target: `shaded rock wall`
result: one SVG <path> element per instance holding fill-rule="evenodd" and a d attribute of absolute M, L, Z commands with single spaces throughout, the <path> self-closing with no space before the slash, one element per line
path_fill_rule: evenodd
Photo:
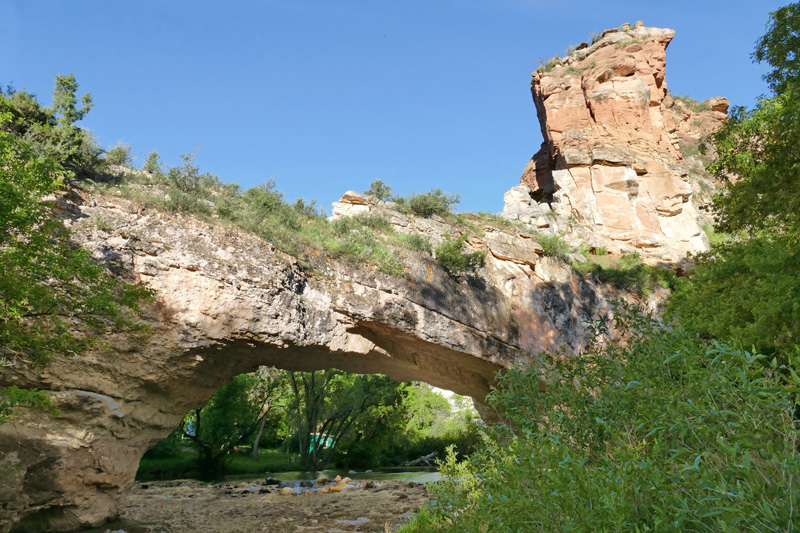
<path fill-rule="evenodd" d="M 506 195 L 505 216 L 557 232 L 595 246 L 606 246 L 611 252 L 636 251 L 667 262 L 676 262 L 688 254 L 706 250 L 708 242 L 698 222 L 699 214 L 692 202 L 693 189 L 690 168 L 685 165 L 682 146 L 715 129 L 726 116 L 727 100 L 717 97 L 695 110 L 676 102 L 668 93 L 665 80 L 667 47 L 674 36 L 674 30 L 646 27 L 639 23 L 626 31 L 608 30 L 595 44 L 584 43 L 568 57 L 554 60 L 533 73 L 532 92 L 545 142 L 526 167 L 520 185 Z"/>
<path fill-rule="evenodd" d="M 309 265 L 301 267 L 296 260 L 249 233 L 192 219 L 153 211 L 124 200 L 85 196 L 69 209 L 75 238 L 122 275 L 156 289 L 157 301 L 146 309 L 145 318 L 154 329 L 147 337 L 108 336 L 104 350 L 56 360 L 44 369 L 20 364 L 2 368 L 0 384 L 49 390 L 61 411 L 57 416 L 23 409 L 11 424 L 0 425 L 0 470 L 5 475 L 0 493 L 0 531 L 64 530 L 98 524 L 118 513 L 144 451 L 171 431 L 189 409 L 203 406 L 212 394 L 234 376 L 265 364 L 298 371 L 333 367 L 360 373 L 381 372 L 400 380 L 421 380 L 474 398 L 479 406 L 490 388 L 495 371 L 521 361 L 533 361 L 540 350 L 557 347 L 578 351 L 584 340 L 584 324 L 606 312 L 612 292 L 580 278 L 569 267 L 541 255 L 541 247 L 528 236 L 488 223 L 470 236 L 469 246 L 488 252 L 487 266 L 476 276 L 450 277 L 429 255 L 397 249 L 406 266 L 406 277 L 393 278 L 370 265 L 354 263 L 309 249 Z M 440 218 L 422 219 L 400 213 L 389 204 L 351 194 L 342 198 L 342 210 L 360 204 L 385 215 L 400 232 L 425 234 L 436 244 L 462 230 Z"/>

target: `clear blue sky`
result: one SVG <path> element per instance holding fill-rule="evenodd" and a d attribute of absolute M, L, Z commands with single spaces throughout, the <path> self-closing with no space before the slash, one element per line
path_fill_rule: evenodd
<path fill-rule="evenodd" d="M 139 164 L 148 152 L 156 148 L 168 164 L 179 164 L 179 155 L 200 146 L 198 166 L 246 188 L 274 177 L 287 198 L 314 198 L 329 213 L 331 204 L 347 189 L 362 190 L 379 178 L 400 193 L 421 192 L 437 187 L 462 195 L 461 211 L 501 211 L 503 193 L 515 184 L 541 139 L 529 88 L 530 75 L 542 57 L 560 54 L 569 45 L 585 41 L 593 32 L 642 19 L 647 26 L 668 27 L 678 32 L 668 50 L 667 82 L 673 93 L 703 99 L 720 95 L 747 107 L 768 90 L 760 77 L 765 67 L 752 64 L 750 54 L 771 12 L 789 1 L 691 1 L 477 0 L 231 0 L 227 2 L 151 0 L 3 0 L 0 4 L 0 82 L 35 93 L 43 104 L 50 105 L 54 75 L 74 73 L 82 89 L 91 92 L 96 106 L 81 124 L 92 130 L 105 148 L 122 141 L 131 144 Z"/>

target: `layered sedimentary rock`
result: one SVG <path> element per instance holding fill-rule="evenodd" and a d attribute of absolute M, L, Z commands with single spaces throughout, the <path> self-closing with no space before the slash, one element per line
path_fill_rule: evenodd
<path fill-rule="evenodd" d="M 476 276 L 451 276 L 428 254 L 397 248 L 406 268 L 404 277 L 391 277 L 366 264 L 359 264 L 309 249 L 305 265 L 251 234 L 193 219 L 149 210 L 125 200 L 85 196 L 67 209 L 76 240 L 129 280 L 148 284 L 158 295 L 143 317 L 153 329 L 144 336 L 110 335 L 94 352 L 56 359 L 44 369 L 20 363 L 2 368 L 0 386 L 37 387 L 49 391 L 61 412 L 55 415 L 35 410 L 21 410 L 11 423 L 0 425 L 0 531 L 68 530 L 79 526 L 96 525 L 118 512 L 144 452 L 173 429 L 190 409 L 204 406 L 210 396 L 234 376 L 266 364 L 299 371 L 334 367 L 361 373 L 381 372 L 400 380 L 423 380 L 482 402 L 497 370 L 522 361 L 534 361 L 539 351 L 560 346 L 576 353 L 584 341 L 584 324 L 607 312 L 611 291 L 578 276 L 565 264 L 541 254 L 542 250 L 531 236 L 487 222 L 468 239 L 469 247 L 488 252 L 487 266 Z M 381 212 L 399 232 L 423 233 L 435 244 L 464 230 L 439 218 L 423 219 L 403 213 L 376 199 L 349 192 L 336 210 Z"/>
<path fill-rule="evenodd" d="M 665 80 L 667 47 L 674 36 L 674 30 L 644 27 L 638 22 L 635 27 L 607 31 L 593 44 L 584 43 L 565 59 L 557 58 L 533 73 L 532 93 L 545 143 L 525 168 L 520 184 L 506 195 L 505 216 L 555 231 L 569 238 L 608 248 L 611 252 L 634 251 L 666 261 L 678 261 L 687 254 L 705 251 L 707 240 L 698 221 L 698 213 L 692 202 L 693 188 L 690 174 L 694 169 L 683 160 L 687 147 L 718 126 L 726 116 L 727 100 L 717 97 L 694 108 L 669 96 Z"/>

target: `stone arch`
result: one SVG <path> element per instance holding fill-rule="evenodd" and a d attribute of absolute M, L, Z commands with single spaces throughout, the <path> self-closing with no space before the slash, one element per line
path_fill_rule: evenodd
<path fill-rule="evenodd" d="M 449 276 L 429 255 L 408 255 L 406 277 L 389 277 L 371 266 L 344 261 L 310 251 L 305 265 L 256 237 L 232 229 L 158 213 L 144 213 L 123 203 L 81 207 L 86 216 L 101 216 L 115 228 L 113 236 L 99 235 L 94 225 L 86 224 L 75 236 L 123 275 L 146 282 L 157 291 L 157 299 L 142 316 L 153 328 L 144 338 L 113 334 L 104 340 L 105 350 L 56 360 L 46 368 L 8 367 L 0 376 L 0 384 L 51 390 L 62 412 L 55 416 L 23 410 L 12 423 L 0 425 L 1 466 L 6 466 L 8 491 L 0 496 L 0 530 L 36 530 L 36 523 L 52 531 L 99 524 L 120 512 L 126 491 L 132 485 L 141 455 L 153 444 L 168 434 L 188 410 L 205 404 L 212 394 L 236 375 L 266 365 L 295 370 L 333 368 L 360 373 L 383 373 L 398 380 L 421 380 L 482 402 L 497 370 L 532 358 L 541 350 L 558 346 L 579 350 L 583 323 L 604 310 L 606 290 L 580 279 L 568 266 L 533 252 L 529 237 L 489 233 L 469 245 L 488 251 L 488 261 L 479 278 Z M 559 306 L 549 305 L 557 294 Z"/>

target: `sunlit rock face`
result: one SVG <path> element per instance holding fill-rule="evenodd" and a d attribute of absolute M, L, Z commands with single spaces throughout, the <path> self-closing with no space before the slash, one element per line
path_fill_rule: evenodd
<path fill-rule="evenodd" d="M 695 149 L 699 138 L 717 128 L 726 116 L 728 104 L 725 98 L 713 98 L 693 109 L 669 96 L 665 80 L 667 47 L 675 34 L 674 30 L 646 27 L 638 23 L 632 28 L 608 30 L 594 44 L 584 43 L 566 58 L 554 60 L 534 73 L 531 88 L 545 142 L 525 168 L 519 185 L 506 195 L 504 216 L 562 234 L 575 242 L 582 242 L 614 252 L 638 252 L 651 259 L 676 263 L 688 254 L 706 251 L 708 242 L 699 222 L 700 215 L 692 201 L 696 179 L 693 173 L 703 173 L 694 160 L 686 162 L 687 148 Z"/>
<path fill-rule="evenodd" d="M 304 264 L 251 234 L 184 216 L 160 213 L 123 200 L 84 195 L 66 209 L 76 240 L 129 280 L 145 283 L 157 291 L 156 301 L 145 310 L 153 332 L 139 337 L 118 335 L 103 339 L 105 346 L 91 353 L 57 359 L 43 369 L 19 364 L 1 369 L 0 386 L 38 387 L 51 392 L 61 411 L 58 415 L 22 410 L 12 423 L 0 425 L 1 472 L 0 531 L 66 530 L 100 523 L 118 513 L 145 449 L 167 435 L 190 409 L 200 407 L 234 376 L 266 364 L 298 371 L 333 367 L 359 373 L 385 373 L 399 380 L 418 380 L 474 398 L 479 409 L 497 370 L 522 361 L 534 361 L 541 350 L 563 347 L 574 354 L 583 345 L 585 324 L 607 312 L 613 291 L 581 278 L 563 263 L 542 255 L 542 248 L 529 236 L 494 223 L 476 224 L 466 244 L 487 253 L 487 265 L 475 276 L 449 276 L 429 254 L 397 249 L 405 265 L 405 276 L 391 277 L 370 266 L 310 250 Z M 349 192 L 339 203 L 339 213 L 381 212 L 399 232 L 424 234 L 434 246 L 464 230 L 438 217 L 423 219 L 399 212 L 392 204 Z"/>

